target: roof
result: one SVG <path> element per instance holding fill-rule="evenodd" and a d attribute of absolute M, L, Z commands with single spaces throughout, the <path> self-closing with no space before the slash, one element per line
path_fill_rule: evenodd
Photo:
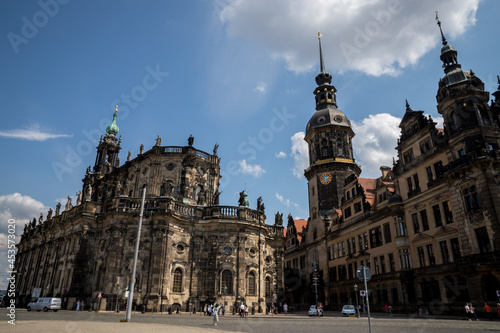
<path fill-rule="evenodd" d="M 376 192 L 377 179 L 363 178 L 358 178 L 358 183 L 363 187 L 366 199 L 366 200 L 369 204 L 373 206 L 375 204 Z"/>
<path fill-rule="evenodd" d="M 305 228 L 307 224 L 307 220 L 301 219 L 294 219 L 295 226 L 297 231 L 297 236 L 299 243 L 302 241 L 302 237 L 300 233 L 302 232 L 303 228 Z M 287 228 L 283 228 L 284 236 L 285 238 L 287 233 Z"/>

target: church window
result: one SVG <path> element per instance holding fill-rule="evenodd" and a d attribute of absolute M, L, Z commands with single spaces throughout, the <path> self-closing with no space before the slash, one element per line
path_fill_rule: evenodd
<path fill-rule="evenodd" d="M 222 279 L 221 290 L 225 292 L 227 295 L 227 293 L 231 294 L 233 289 L 232 286 L 232 273 L 228 270 L 224 270 L 222 273 Z"/>
<path fill-rule="evenodd" d="M 248 286 L 247 293 L 250 295 L 255 295 L 256 291 L 255 284 L 255 274 L 254 272 L 250 272 L 248 276 Z"/>
<path fill-rule="evenodd" d="M 317 238 L 317 231 L 316 227 L 313 231 L 313 240 L 316 240 Z"/>
<path fill-rule="evenodd" d="M 180 293 L 182 289 L 182 272 L 180 268 L 178 268 L 174 271 L 173 280 L 173 285 L 172 292 L 175 292 Z"/>
<path fill-rule="evenodd" d="M 267 297 L 271 297 L 271 284 L 270 277 L 266 277 L 265 284 L 265 296 Z"/>

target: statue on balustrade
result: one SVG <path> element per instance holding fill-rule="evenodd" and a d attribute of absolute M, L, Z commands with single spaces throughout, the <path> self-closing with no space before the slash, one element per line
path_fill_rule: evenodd
<path fill-rule="evenodd" d="M 47 221 L 51 219 L 52 217 L 53 212 L 52 208 L 49 208 L 49 210 L 47 214 Z"/>
<path fill-rule="evenodd" d="M 60 214 L 61 203 L 59 201 L 57 205 L 56 204 L 56 209 L 55 216 L 59 216 Z"/>
<path fill-rule="evenodd" d="M 218 192 L 220 191 L 217 189 L 216 190 L 214 193 L 213 198 L 213 205 L 219 205 L 219 197 L 222 192 Z"/>
<path fill-rule="evenodd" d="M 280 214 L 279 211 L 275 214 L 275 224 L 279 226 L 282 226 L 283 222 L 283 213 Z"/>

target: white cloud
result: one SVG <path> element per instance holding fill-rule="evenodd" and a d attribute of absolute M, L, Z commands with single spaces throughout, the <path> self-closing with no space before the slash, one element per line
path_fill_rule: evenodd
<path fill-rule="evenodd" d="M 463 1 L 459 0 L 428 1 L 344 0 L 301 1 L 279 0 L 272 1 L 262 0 L 233 0 L 219 3 L 220 19 L 226 26 L 229 36 L 254 40 L 268 48 L 274 57 L 285 61 L 289 69 L 296 72 L 307 71 L 318 64 L 318 46 L 315 36 L 318 26 L 323 34 L 322 44 L 326 66 L 335 71 L 354 70 L 377 76 L 383 74 L 396 75 L 404 68 L 415 63 L 427 52 L 440 43 L 440 33 L 435 21 L 435 11 L 439 11 L 444 33 L 450 42 L 475 24 L 475 15 L 480 0 Z"/>
<path fill-rule="evenodd" d="M 245 159 L 239 161 L 240 166 L 241 168 L 240 170 L 242 174 L 249 174 L 256 178 L 260 177 L 260 176 L 266 172 L 260 165 L 256 164 L 248 164 Z"/>
<path fill-rule="evenodd" d="M 290 150 L 292 150 L 291 155 L 294 159 L 295 166 L 292 170 L 293 174 L 298 178 L 302 178 L 304 171 L 309 165 L 308 146 L 304 140 L 305 134 L 304 132 L 296 132 L 291 138 L 292 145 Z"/>
<path fill-rule="evenodd" d="M 275 153 L 275 157 L 278 158 L 286 158 L 287 156 L 287 154 L 285 152 L 281 151 L 279 153 Z"/>
<path fill-rule="evenodd" d="M 366 177 L 375 178 L 380 176 L 380 166 L 392 166 L 392 158 L 398 154 L 395 149 L 400 133 L 399 125 L 402 119 L 386 113 L 370 115 L 364 119 L 360 123 L 352 121 L 352 126 L 355 136 L 353 139 L 353 148 L 358 162 L 362 167 L 363 172 L 361 176 Z"/>
<path fill-rule="evenodd" d="M 267 84 L 265 82 L 259 81 L 255 89 L 254 90 L 259 92 L 261 93 L 265 93 L 267 90 Z"/>
<path fill-rule="evenodd" d="M 276 191 L 275 197 L 284 205 L 288 207 L 292 206 L 296 208 L 299 208 L 299 205 L 296 203 L 290 201 L 290 199 L 286 199 L 281 195 L 277 192 Z"/>
<path fill-rule="evenodd" d="M 73 135 L 61 134 L 52 134 L 41 130 L 39 124 L 34 125 L 24 129 L 15 129 L 3 131 L 0 131 L 0 137 L 4 137 L 8 138 L 19 139 L 30 141 L 44 141 L 48 139 L 52 139 L 66 137 L 70 137 Z"/>
<path fill-rule="evenodd" d="M 9 220 L 13 220 L 16 221 L 10 225 L 15 225 L 15 242 L 18 243 L 26 223 L 34 217 L 38 218 L 43 211 L 44 215 L 45 215 L 49 208 L 42 203 L 28 196 L 23 195 L 19 193 L 14 193 L 12 194 L 0 196 L 0 243 L 4 244 L 8 244 L 8 235 L 12 235 L 9 232 Z M 4 246 L 0 246 L 0 289 L 4 289 L 6 285 L 6 278 L 11 275 L 6 272 L 8 267 L 7 256 L 7 252 L 8 248 Z"/>

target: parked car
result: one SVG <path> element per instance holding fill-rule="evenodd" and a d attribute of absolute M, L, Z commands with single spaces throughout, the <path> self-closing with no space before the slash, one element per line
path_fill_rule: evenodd
<path fill-rule="evenodd" d="M 27 307 L 27 311 L 35 310 L 39 311 L 44 310 L 42 311 L 46 312 L 49 310 L 54 310 L 52 311 L 57 312 L 60 308 L 61 310 L 61 298 L 52 298 L 48 297 L 50 298 L 40 298 L 36 299 L 29 303 Z"/>
<path fill-rule="evenodd" d="M 342 309 L 342 316 L 356 316 L 356 311 L 354 306 L 352 305 L 344 305 Z"/>
<path fill-rule="evenodd" d="M 311 305 L 309 309 L 309 316 L 318 316 L 318 310 L 316 305 Z M 323 310 L 321 309 L 319 309 L 319 315 L 322 316 L 323 316 Z"/>

